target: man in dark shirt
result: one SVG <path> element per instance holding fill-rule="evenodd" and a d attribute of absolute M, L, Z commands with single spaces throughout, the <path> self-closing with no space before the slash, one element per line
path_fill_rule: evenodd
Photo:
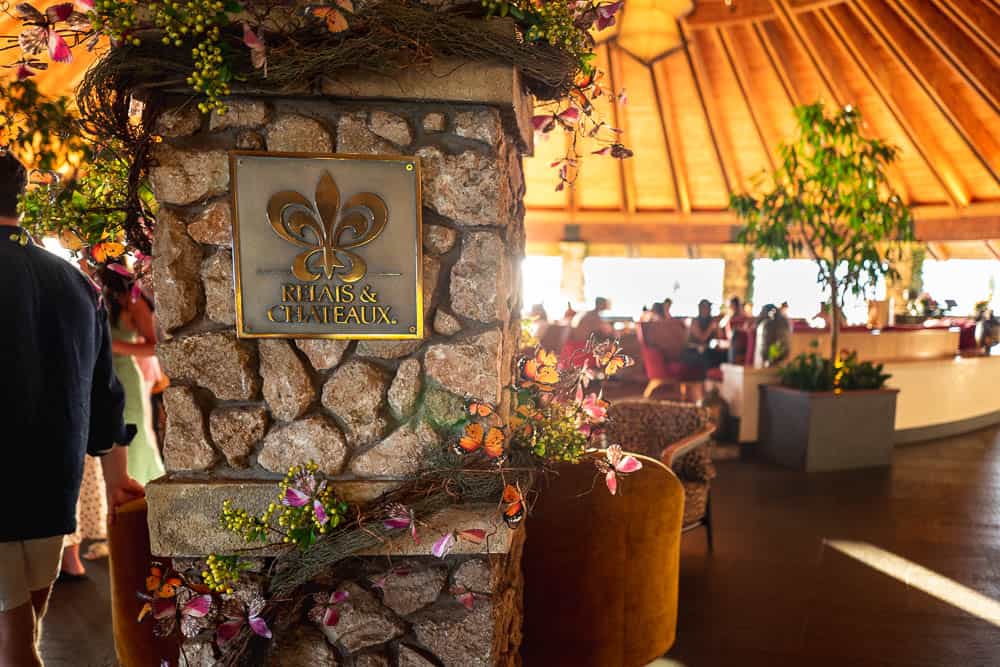
<path fill-rule="evenodd" d="M 37 647 L 41 621 L 60 562 L 63 535 L 74 532 L 84 454 L 100 455 L 111 509 L 143 493 L 142 486 L 128 476 L 125 447 L 134 432 L 123 423 L 124 392 L 113 372 L 107 316 L 92 285 L 75 267 L 37 246 L 18 225 L 15 203 L 26 182 L 25 168 L 9 154 L 0 154 L 0 433 L 3 460 L 0 505 L 0 666 L 42 666 Z"/>

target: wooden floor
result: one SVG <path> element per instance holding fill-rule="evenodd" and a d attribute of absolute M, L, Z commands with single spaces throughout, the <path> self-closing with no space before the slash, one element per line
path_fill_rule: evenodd
<path fill-rule="evenodd" d="M 1000 666 L 1000 627 L 918 590 L 930 581 L 921 569 L 907 568 L 900 576 L 910 576 L 914 586 L 881 572 L 824 544 L 824 540 L 845 540 L 873 546 L 914 563 L 996 601 L 1000 601 L 1000 430 L 992 429 L 960 437 L 897 449 L 892 470 L 805 475 L 746 460 L 721 461 L 714 488 L 715 552 L 708 554 L 701 530 L 684 536 L 678 638 L 667 663 L 676 667 L 985 667 Z M 89 564 L 94 579 L 89 583 L 58 586 L 42 640 L 47 667 L 103 667 L 113 664 L 106 563 Z"/>
<path fill-rule="evenodd" d="M 851 667 L 983 667 L 1000 665 L 1000 612 L 1000 572 L 1000 429 L 990 429 L 959 437 L 899 448 L 891 470 L 804 475 L 749 461 L 722 462 L 713 492 L 715 552 L 707 553 L 703 534 L 686 534 L 682 550 L 678 638 L 668 657 L 686 667 L 766 666 Z M 887 575 L 831 547 L 828 540 L 851 540 L 891 565 L 901 578 Z M 942 589 L 956 603 L 968 598 L 986 608 L 991 623 L 923 592 L 919 588 Z M 943 581 L 884 552 L 891 553 L 948 579 Z M 963 586 L 987 597 L 966 595 Z"/>

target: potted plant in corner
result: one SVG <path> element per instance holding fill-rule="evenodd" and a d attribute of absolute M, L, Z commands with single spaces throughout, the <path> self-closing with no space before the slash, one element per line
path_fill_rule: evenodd
<path fill-rule="evenodd" d="M 860 112 L 850 104 L 827 115 L 822 103 L 796 107 L 797 137 L 780 146 L 781 164 L 761 183 L 761 192 L 733 194 L 729 205 L 744 224 L 737 238 L 770 259 L 785 259 L 804 254 L 816 261 L 819 281 L 827 287 L 829 298 L 830 356 L 800 355 L 787 366 L 781 387 L 761 387 L 761 446 L 779 462 L 810 471 L 888 464 L 892 444 L 896 391 L 885 389 L 881 367 L 859 363 L 853 355 L 841 360 L 838 342 L 843 301 L 848 292 L 859 296 L 883 278 L 899 278 L 892 262 L 900 260 L 904 243 L 913 239 L 912 213 L 891 186 L 886 172 L 899 152 L 893 145 L 863 136 Z M 817 456 L 819 443 L 840 449 L 843 456 Z M 787 454 L 792 436 L 799 453 L 794 457 Z M 820 410 L 820 397 L 829 402 Z M 828 408 L 834 419 L 823 418 Z M 859 381 L 865 390 L 855 392 Z M 877 444 L 868 438 L 882 438 Z"/>

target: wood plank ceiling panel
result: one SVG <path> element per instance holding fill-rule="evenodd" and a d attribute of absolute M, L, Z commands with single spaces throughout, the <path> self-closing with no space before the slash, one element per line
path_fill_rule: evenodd
<path fill-rule="evenodd" d="M 967 205 L 973 198 L 972 184 L 979 183 L 979 199 L 992 199 L 1000 196 L 1000 188 L 952 123 L 899 60 L 895 58 L 879 35 L 856 13 L 843 7 L 820 13 L 828 28 L 847 48 L 872 85 L 877 89 L 883 103 L 892 111 L 946 190 L 953 204 L 960 207 Z"/>
<path fill-rule="evenodd" d="M 707 88 L 711 90 L 718 106 L 719 115 L 722 120 L 722 127 L 716 130 L 716 136 L 725 135 L 725 139 L 732 147 L 732 161 L 736 170 L 735 177 L 730 178 L 732 187 L 744 190 L 750 187 L 752 177 L 769 167 L 769 155 L 757 129 L 747 100 L 741 90 L 739 83 L 728 62 L 722 42 L 715 31 L 700 30 L 692 33 L 691 38 L 704 62 Z"/>
<path fill-rule="evenodd" d="M 931 35 L 909 20 L 905 11 L 900 4 L 861 0 L 854 5 L 856 11 L 882 39 L 894 55 L 933 100 L 939 111 L 945 114 L 961 134 L 966 144 L 982 163 L 995 181 L 1000 170 L 1000 141 L 995 134 L 996 129 L 988 126 L 997 118 L 988 101 L 971 86 L 963 85 L 966 79 L 949 65 L 946 56 Z"/>
<path fill-rule="evenodd" d="M 817 60 L 828 73 L 829 78 L 836 77 L 836 94 L 842 104 L 851 104 L 859 108 L 871 130 L 871 135 L 883 138 L 901 148 L 899 163 L 905 190 L 913 202 L 942 203 L 951 203 L 942 180 L 937 174 L 906 123 L 907 119 L 885 103 L 885 98 L 836 34 L 827 30 L 827 26 L 816 16 L 811 14 L 803 14 L 795 17 L 803 39 L 813 51 Z"/>
<path fill-rule="evenodd" d="M 662 117 L 650 68 L 625 53 L 619 53 L 616 64 L 622 82 L 626 82 L 627 103 L 619 108 L 619 114 L 624 117 L 628 145 L 640 148 L 629 162 L 632 169 L 637 210 L 658 210 L 679 208 L 677 200 L 674 179 L 663 129 Z"/>
<path fill-rule="evenodd" d="M 707 117 L 698 99 L 698 88 L 684 57 L 668 57 L 652 65 L 659 83 L 663 104 L 670 116 L 670 134 L 671 146 L 675 153 L 688 185 L 688 193 L 692 210 L 723 210 L 728 204 L 728 190 L 724 172 L 717 153 Z"/>

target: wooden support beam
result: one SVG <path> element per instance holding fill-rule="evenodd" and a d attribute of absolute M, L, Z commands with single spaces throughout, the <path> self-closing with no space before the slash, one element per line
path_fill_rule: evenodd
<path fill-rule="evenodd" d="M 878 35 L 897 59 L 931 99 L 963 139 L 970 150 L 994 179 L 998 181 L 998 174 L 993 165 L 1000 165 L 1000 143 L 995 135 L 996 128 L 989 128 L 983 123 L 956 88 L 950 70 L 945 63 L 926 50 L 926 44 L 907 28 L 906 22 L 919 34 L 922 30 L 921 26 L 909 19 L 905 10 L 897 5 L 894 13 L 884 0 L 858 0 L 853 6 L 872 31 Z M 940 48 L 929 33 L 923 31 L 925 40 Z"/>
<path fill-rule="evenodd" d="M 762 21 L 775 18 L 775 11 L 769 0 L 735 0 L 728 6 L 723 2 L 714 2 L 706 0 L 699 0 L 693 13 L 684 19 L 692 29 L 708 29 L 735 24 L 743 24 L 755 21 Z M 845 0 L 801 0 L 792 7 L 792 11 L 798 13 L 811 11 L 824 7 L 840 3 Z"/>
<path fill-rule="evenodd" d="M 939 148 L 932 137 L 925 137 L 918 130 L 913 118 L 919 118 L 919 114 L 909 114 L 891 92 L 891 84 L 884 69 L 857 32 L 844 24 L 844 15 L 822 11 L 817 13 L 820 20 L 827 28 L 826 32 L 829 39 L 839 41 L 854 62 L 862 72 L 902 129 L 911 143 L 930 168 L 953 206 L 960 208 L 969 204 L 970 198 L 965 186 L 944 151 Z"/>
<path fill-rule="evenodd" d="M 988 251 L 993 255 L 994 259 L 1000 260 L 1000 241 L 992 240 L 985 240 L 984 243 Z"/>
<path fill-rule="evenodd" d="M 739 227 L 734 225 L 705 225 L 695 226 L 673 225 L 639 224 L 630 225 L 624 229 L 619 225 L 613 224 L 594 224 L 580 227 L 579 240 L 588 243 L 633 245 L 664 244 L 733 243 Z M 565 225 L 553 223 L 547 224 L 532 224 L 527 227 L 529 243 L 550 243 L 562 240 L 565 235 Z"/>
<path fill-rule="evenodd" d="M 946 260 L 950 258 L 950 254 L 945 246 L 937 242 L 928 242 L 926 246 L 929 252 L 935 260 Z"/>
<path fill-rule="evenodd" d="M 684 52 L 712 140 L 714 150 L 727 190 L 727 195 L 731 195 L 736 188 L 744 191 L 745 185 L 734 160 L 732 146 L 716 106 L 718 98 L 710 88 L 710 81 L 705 63 L 697 46 L 691 39 L 682 22 L 678 22 L 678 28 L 685 44 Z"/>
<path fill-rule="evenodd" d="M 650 66 L 656 109 L 661 122 L 661 127 L 664 138 L 667 155 L 671 167 L 672 181 L 675 192 L 678 209 L 685 213 L 690 213 L 692 208 L 689 182 L 685 163 L 678 147 L 673 142 L 673 138 L 680 138 L 680 130 L 673 109 L 675 98 L 671 89 L 669 75 L 662 61 Z"/>
<path fill-rule="evenodd" d="M 761 114 L 769 106 L 766 100 L 760 99 L 752 85 L 750 73 L 745 70 L 745 60 L 734 58 L 734 45 L 727 33 L 721 28 L 717 28 L 715 32 L 730 69 L 736 81 L 742 100 L 748 111 L 757 136 L 767 157 L 770 168 L 774 170 L 779 162 L 778 147 L 780 140 L 764 123 Z"/>
<path fill-rule="evenodd" d="M 989 101 L 995 112 L 1000 113 L 1000 70 L 995 59 L 979 48 L 975 41 L 970 41 L 968 34 L 941 12 L 934 3 L 927 0 L 901 0 L 901 4 L 908 14 L 908 18 L 921 26 L 934 41 L 937 46 L 947 57 L 948 62 L 961 74 Z M 987 34 L 991 41 L 998 39 L 997 33 Z"/>

